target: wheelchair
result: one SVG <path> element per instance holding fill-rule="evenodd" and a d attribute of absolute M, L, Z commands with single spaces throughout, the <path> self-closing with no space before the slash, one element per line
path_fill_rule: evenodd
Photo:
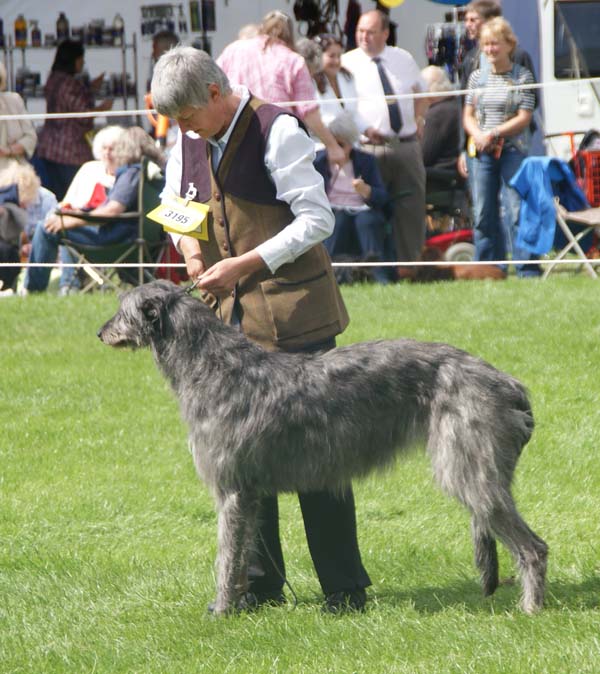
<path fill-rule="evenodd" d="M 445 260 L 453 262 L 473 260 L 475 251 L 473 236 L 470 201 L 466 181 L 453 167 L 444 168 L 428 167 L 426 171 L 426 189 L 427 237 L 425 245 L 426 249 L 435 248 L 441 252 Z"/>

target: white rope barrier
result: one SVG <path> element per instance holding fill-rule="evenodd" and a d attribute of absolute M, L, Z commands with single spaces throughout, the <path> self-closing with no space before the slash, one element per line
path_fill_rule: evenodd
<path fill-rule="evenodd" d="M 461 261 L 449 261 L 445 260 L 433 261 L 406 261 L 332 262 L 332 267 L 397 267 L 446 266 L 473 266 L 492 265 L 496 266 L 525 265 L 576 265 L 589 264 L 593 266 L 600 265 L 600 259 L 588 258 L 557 259 L 547 258 L 548 259 L 526 260 Z M 31 267 L 42 268 L 72 268 L 76 269 L 89 267 L 106 268 L 126 268 L 131 269 L 162 268 L 173 269 L 186 267 L 185 263 L 150 262 L 146 263 L 123 262 L 119 263 L 66 263 L 58 262 L 39 263 L 22 262 L 0 263 L 0 268 L 27 268 Z"/>
<path fill-rule="evenodd" d="M 421 261 L 405 262 L 399 261 L 387 262 L 332 262 L 333 267 L 363 268 L 376 267 L 406 267 L 429 266 L 434 267 L 492 265 L 504 266 L 511 265 L 541 265 L 573 265 L 578 266 L 584 264 L 595 266 L 600 264 L 600 259 L 549 259 L 527 260 L 463 261 L 448 261 L 442 260 L 429 262 Z M 156 110 L 144 108 L 135 110 L 116 110 L 64 113 L 46 113 L 0 114 L 0 122 L 11 120 L 34 120 L 103 117 L 144 116 L 148 114 L 156 114 Z M 600 77 L 587 78 L 509 86 L 508 90 L 531 89 L 541 89 L 554 87 L 577 86 L 584 84 L 600 84 Z M 470 92 L 482 93 L 484 88 L 467 90 L 455 89 L 450 91 L 410 93 L 385 96 L 386 100 L 398 100 L 428 98 L 432 96 L 439 97 L 449 97 L 464 96 Z M 126 268 L 133 269 L 157 268 L 174 269 L 187 267 L 184 263 L 158 263 L 94 263 L 93 267 L 104 268 Z M 89 263 L 34 263 L 26 262 L 24 263 L 0 263 L 0 268 L 18 267 L 23 268 L 34 267 L 90 269 Z M 319 99 L 279 102 L 278 105 L 292 107 L 301 104 L 321 104 Z M 347 97 L 338 99 L 343 102 L 356 102 L 367 100 L 363 97 Z"/>
<path fill-rule="evenodd" d="M 149 113 L 156 114 L 156 110 L 144 108 L 135 110 L 113 110 L 98 112 L 46 113 L 27 113 L 16 115 L 8 114 L 0 115 L 0 121 L 27 119 L 32 120 L 102 117 L 145 116 Z M 508 90 L 533 89 L 540 89 L 567 86 L 579 86 L 583 84 L 600 84 L 600 77 L 567 80 L 508 86 Z M 389 95 L 385 100 L 398 100 L 428 98 L 433 96 L 438 97 L 448 97 L 465 96 L 468 92 L 482 93 L 485 88 L 475 89 L 454 89 L 450 91 L 436 92 L 425 92 Z M 277 105 L 291 107 L 301 104 L 303 105 L 312 104 L 318 105 L 322 102 L 318 99 L 301 100 L 278 102 Z M 363 97 L 347 97 L 338 99 L 343 102 L 356 102 L 370 100 Z"/>

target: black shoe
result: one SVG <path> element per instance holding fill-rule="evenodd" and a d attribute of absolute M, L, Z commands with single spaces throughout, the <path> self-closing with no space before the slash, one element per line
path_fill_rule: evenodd
<path fill-rule="evenodd" d="M 360 588 L 349 591 L 340 591 L 326 595 L 323 609 L 326 613 L 339 614 L 355 611 L 360 612 L 365 609 L 366 599 L 366 592 L 363 588 Z"/>
<path fill-rule="evenodd" d="M 231 610 L 233 614 L 242 611 L 253 611 L 258 609 L 263 606 L 275 606 L 285 604 L 287 600 L 283 592 L 278 591 L 259 593 L 255 593 L 248 591 L 243 594 L 239 599 L 236 608 Z M 214 609 L 215 605 L 212 601 L 208 606 L 208 614 L 214 614 Z"/>

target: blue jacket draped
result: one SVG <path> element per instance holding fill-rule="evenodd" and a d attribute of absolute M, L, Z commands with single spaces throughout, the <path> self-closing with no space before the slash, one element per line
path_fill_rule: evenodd
<path fill-rule="evenodd" d="M 547 254 L 552 248 L 554 243 L 556 224 L 554 197 L 558 197 L 562 206 L 568 211 L 585 210 L 589 205 L 570 168 L 565 161 L 551 157 L 532 156 L 526 158 L 510 181 L 510 185 L 518 192 L 522 199 L 519 217 L 519 224 L 516 245 L 539 255 Z"/>

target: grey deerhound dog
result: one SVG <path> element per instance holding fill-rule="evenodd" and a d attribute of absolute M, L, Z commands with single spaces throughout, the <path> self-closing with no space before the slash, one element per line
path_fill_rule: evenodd
<path fill-rule="evenodd" d="M 548 545 L 527 526 L 517 510 L 510 490 L 516 462 L 533 429 L 532 411 L 522 384 L 479 359 L 449 345 L 402 340 L 359 343 L 316 355 L 269 352 L 249 341 L 241 332 L 222 323 L 205 304 L 169 282 L 161 281 L 143 285 L 122 295 L 119 311 L 97 333 L 105 344 L 117 347 L 150 347 L 159 367 L 173 387 L 188 427 L 197 472 L 214 492 L 218 515 L 217 595 L 214 610 L 219 615 L 244 606 L 247 554 L 256 539 L 258 499 L 268 493 L 339 489 L 353 479 L 390 465 L 401 451 L 421 439 L 425 441 L 435 478 L 444 492 L 457 498 L 471 513 L 475 560 L 486 596 L 492 594 L 498 585 L 497 538 L 506 545 L 518 564 L 522 585 L 522 610 L 531 613 L 542 607 Z"/>

